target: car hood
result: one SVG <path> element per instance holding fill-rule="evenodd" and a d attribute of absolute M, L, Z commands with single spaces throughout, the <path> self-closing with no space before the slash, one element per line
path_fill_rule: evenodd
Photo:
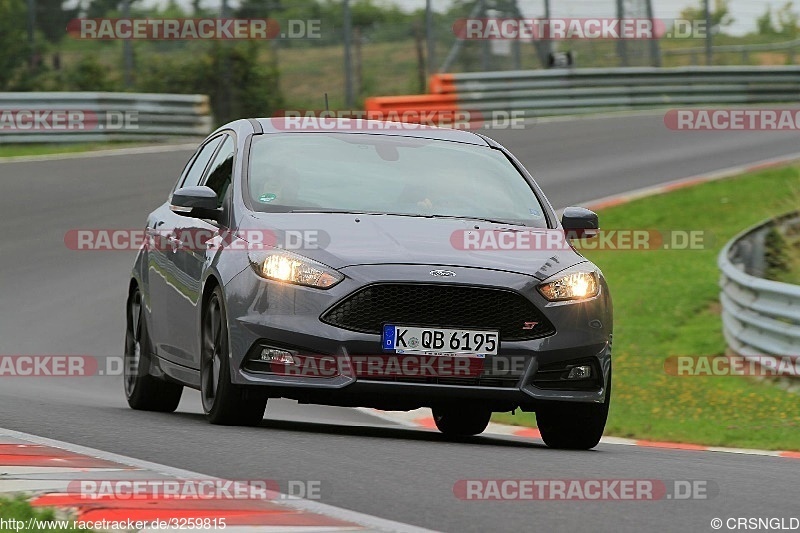
<path fill-rule="evenodd" d="M 338 269 L 358 265 L 391 264 L 414 264 L 481 268 L 521 273 L 544 279 L 587 259 L 570 248 L 555 250 L 463 250 L 457 243 L 463 241 L 463 232 L 481 230 L 531 231 L 536 232 L 555 231 L 461 219 L 438 219 L 391 215 L 327 213 L 257 213 L 240 223 L 240 234 L 246 238 L 248 230 L 263 231 L 275 239 L 278 246 Z"/>

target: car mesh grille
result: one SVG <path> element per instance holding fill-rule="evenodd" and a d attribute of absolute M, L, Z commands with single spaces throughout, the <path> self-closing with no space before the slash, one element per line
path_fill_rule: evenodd
<path fill-rule="evenodd" d="M 500 341 L 514 341 L 540 338 L 554 333 L 553 326 L 534 304 L 519 294 L 508 290 L 454 285 L 432 284 L 374 284 L 355 292 L 334 306 L 321 317 L 322 322 L 346 329 L 367 333 L 380 334 L 384 324 L 416 326 L 444 327 L 500 331 Z M 535 323 L 531 329 L 523 329 L 526 323 Z"/>

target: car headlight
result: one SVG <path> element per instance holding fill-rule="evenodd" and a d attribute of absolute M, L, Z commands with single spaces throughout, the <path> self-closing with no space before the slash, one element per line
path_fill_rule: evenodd
<path fill-rule="evenodd" d="M 307 258 L 281 251 L 271 252 L 250 252 L 249 257 L 251 265 L 257 274 L 262 277 L 273 280 L 324 289 L 328 289 L 344 279 L 342 274 L 322 264 Z"/>
<path fill-rule="evenodd" d="M 538 287 L 539 292 L 549 301 L 581 300 L 596 296 L 599 292 L 600 285 L 597 272 L 591 271 L 576 271 L 565 275 L 555 280 L 543 284 Z"/>

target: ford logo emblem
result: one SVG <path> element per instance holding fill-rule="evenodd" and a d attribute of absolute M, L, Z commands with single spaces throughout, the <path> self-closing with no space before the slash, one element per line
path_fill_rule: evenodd
<path fill-rule="evenodd" d="M 456 276 L 456 273 L 450 270 L 432 270 L 428 273 L 432 276 L 437 277 L 451 277 Z"/>

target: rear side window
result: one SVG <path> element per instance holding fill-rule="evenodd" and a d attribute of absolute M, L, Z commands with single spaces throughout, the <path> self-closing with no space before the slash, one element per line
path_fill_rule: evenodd
<path fill-rule="evenodd" d="M 208 176 L 204 184 L 214 190 L 217 195 L 217 201 L 218 207 L 221 207 L 226 193 L 231 183 L 235 150 L 235 144 L 232 136 L 226 136 L 224 143 L 211 164 Z"/>
<path fill-rule="evenodd" d="M 215 138 L 203 146 L 186 171 L 185 176 L 179 187 L 197 186 L 201 179 L 209 161 L 222 140 L 221 138 Z"/>

